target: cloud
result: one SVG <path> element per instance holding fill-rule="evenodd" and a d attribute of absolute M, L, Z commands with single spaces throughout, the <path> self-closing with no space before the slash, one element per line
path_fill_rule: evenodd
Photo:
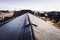
<path fill-rule="evenodd" d="M 56 0 L 55 1 L 53 0 L 34 0 L 36 1 L 32 0 L 34 1 L 30 0 L 19 0 L 15 1 L 17 0 L 13 1 L 15 0 L 11 1 L 13 0 L 7 1 L 6 0 L 4 1 L 2 0 L 2 2 L 0 2 L 0 10 L 3 9 L 3 10 L 10 9 L 12 10 L 17 9 L 17 10 L 21 8 L 22 9 L 29 9 L 33 10 L 46 11 L 53 11 L 53 10 L 57 11 L 55 10 L 60 11 L 60 4 L 59 6 L 60 2 L 60 1 Z"/>

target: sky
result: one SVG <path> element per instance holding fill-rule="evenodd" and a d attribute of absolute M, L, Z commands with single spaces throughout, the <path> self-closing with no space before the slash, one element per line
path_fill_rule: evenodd
<path fill-rule="evenodd" d="M 60 0 L 0 0 L 0 10 L 16 10 L 27 9 L 40 11 L 60 11 Z"/>

